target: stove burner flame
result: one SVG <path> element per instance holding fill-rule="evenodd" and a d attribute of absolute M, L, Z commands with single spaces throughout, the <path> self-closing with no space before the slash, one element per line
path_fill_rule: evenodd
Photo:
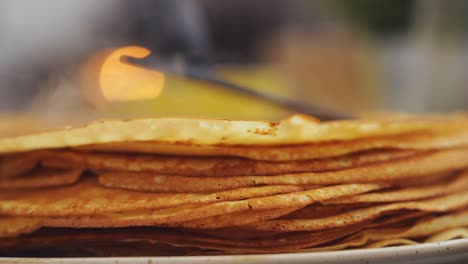
<path fill-rule="evenodd" d="M 85 67 L 85 78 L 89 80 L 92 79 L 96 85 L 92 85 L 85 88 L 88 99 L 94 104 L 99 101 L 92 97 L 97 97 L 98 95 L 108 102 L 121 102 L 153 99 L 159 96 L 162 92 L 165 80 L 164 74 L 160 72 L 131 65 L 121 61 L 120 59 L 123 55 L 138 58 L 143 58 L 151 54 L 150 50 L 146 48 L 138 46 L 128 46 L 110 50 L 100 51 L 91 57 Z"/>

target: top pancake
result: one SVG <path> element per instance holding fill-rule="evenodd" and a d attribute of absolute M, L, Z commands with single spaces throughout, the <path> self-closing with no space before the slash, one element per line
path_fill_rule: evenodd
<path fill-rule="evenodd" d="M 454 115 L 402 118 L 322 122 L 304 115 L 296 115 L 278 122 L 185 118 L 159 118 L 128 120 L 111 120 L 95 122 L 85 126 L 79 127 L 0 139 L 0 153 L 10 153 L 42 149 L 72 147 L 108 143 L 151 141 L 165 144 L 212 145 L 265 145 L 280 145 L 314 143 L 341 140 L 349 140 L 369 137 L 394 135 L 427 130 L 439 127 L 446 129 L 457 127 L 468 127 L 468 117 L 458 114 Z"/>

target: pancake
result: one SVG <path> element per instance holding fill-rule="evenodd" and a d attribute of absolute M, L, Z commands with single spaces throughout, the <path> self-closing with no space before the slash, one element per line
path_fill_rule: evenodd
<path fill-rule="evenodd" d="M 217 203 L 224 201 L 234 201 L 256 197 L 262 197 L 285 193 L 295 192 L 304 190 L 304 187 L 294 186 L 271 186 L 248 188 L 243 188 L 220 192 L 194 194 L 190 193 L 170 194 L 135 192 L 124 190 L 105 188 L 99 185 L 94 177 L 86 177 L 75 185 L 44 189 L 32 190 L 20 190 L 4 191 L 0 192 L 0 215 L 33 216 L 55 216 L 80 215 L 99 214 L 103 213 L 145 209 L 161 209 L 189 205 L 199 205 Z"/>
<path fill-rule="evenodd" d="M 98 121 L 84 126 L 0 139 L 0 153 L 11 153 L 45 149 L 71 147 L 118 142 L 158 141 L 158 143 L 171 144 L 178 143 L 196 145 L 283 145 L 313 143 L 342 140 L 349 140 L 367 137 L 394 135 L 440 128 L 448 130 L 467 126 L 468 118 L 462 114 L 453 115 L 395 118 L 391 119 L 338 121 L 326 122 L 321 123 L 316 119 L 302 115 L 295 115 L 278 122 L 184 118 L 158 118 L 127 120 L 114 120 Z"/>
<path fill-rule="evenodd" d="M 11 178 L 5 178 L 7 179 L 0 178 L 0 190 L 17 189 L 25 189 L 38 188 L 53 187 L 72 184 L 78 181 L 83 171 L 79 169 L 37 169 L 24 175 L 10 179 Z"/>
<path fill-rule="evenodd" d="M 180 207 L 149 211 L 143 210 L 110 213 L 106 214 L 100 214 L 73 216 L 55 217 L 41 217 L 33 218 L 31 212 L 24 212 L 25 218 L 7 217 L 2 217 L 3 222 L 0 222 L 0 233 L 9 236 L 21 234 L 12 232 L 12 219 L 21 219 L 22 222 L 31 221 L 26 223 L 28 227 L 32 226 L 31 222 L 35 224 L 35 228 L 46 227 L 91 227 L 95 228 L 110 227 L 151 226 L 170 224 L 178 222 L 184 222 L 201 218 L 206 217 L 249 210 L 262 210 L 286 208 L 302 206 L 315 202 L 326 199 L 368 191 L 379 188 L 380 186 L 373 184 L 364 185 L 354 184 L 328 187 L 293 193 L 282 195 L 275 195 L 238 201 L 217 203 L 201 206 L 188 205 Z M 50 204 L 44 204 L 42 207 L 30 206 L 40 212 L 45 212 L 44 208 L 50 207 L 51 210 L 57 210 L 61 208 Z M 21 211 L 16 207 L 4 207 L 4 211 L 8 210 L 15 215 L 20 215 Z M 14 230 L 24 231 L 24 228 L 14 228 Z M 58 214 L 64 214 L 60 210 Z M 59 205 L 65 206 L 59 202 Z"/>
<path fill-rule="evenodd" d="M 376 248 L 391 247 L 395 246 L 414 245 L 419 244 L 419 242 L 413 240 L 405 239 L 391 239 L 387 240 L 384 240 L 372 243 L 369 244 L 364 247 L 369 248 Z"/>
<path fill-rule="evenodd" d="M 268 251 L 271 245 L 263 245 L 263 242 L 275 242 L 277 249 L 282 247 L 286 248 L 290 248 L 289 244 L 294 243 L 294 241 L 302 241 L 306 240 L 310 246 L 319 244 L 354 233 L 361 227 L 348 227 L 335 230 L 327 235 L 317 232 L 297 235 L 293 234 L 268 236 L 256 240 L 257 244 L 250 240 L 226 239 L 217 238 L 208 234 L 200 233 L 193 233 L 187 230 L 183 230 L 148 228 L 99 229 L 101 230 L 83 229 L 78 230 L 68 229 L 43 229 L 34 234 L 16 238 L 8 238 L 0 241 L 0 254 L 5 251 L 9 252 L 23 248 L 54 248 L 63 244 L 71 245 L 75 247 L 82 245 L 87 245 L 92 244 L 99 247 L 100 242 L 112 242 L 112 244 L 122 241 L 131 241 L 136 242 L 147 241 L 151 243 L 161 243 L 178 246 L 176 247 L 205 248 L 211 249 L 218 248 L 233 251 L 243 252 L 245 250 L 250 253 L 268 253 L 274 250 Z M 234 244 L 226 244 L 223 242 L 234 242 Z M 175 255 L 181 254 L 178 251 Z M 140 251 L 137 247 L 136 251 Z"/>
<path fill-rule="evenodd" d="M 293 207 L 291 208 L 272 209 L 262 210 L 248 210 L 239 212 L 231 213 L 209 217 L 202 218 L 190 221 L 178 223 L 168 224 L 167 226 L 173 227 L 177 227 L 193 229 L 214 229 L 230 227 L 235 226 L 240 226 L 252 223 L 264 221 L 284 216 L 301 208 Z"/>
<path fill-rule="evenodd" d="M 121 153 L 100 153 L 77 151 L 52 151 L 37 153 L 38 158 L 45 167 L 60 168 L 76 168 L 89 169 L 97 173 L 104 171 L 117 171 L 146 172 L 185 176 L 213 176 L 217 177 L 232 176 L 259 175 L 277 175 L 286 173 L 303 172 L 312 172 L 344 169 L 369 164 L 398 159 L 406 158 L 422 152 L 406 150 L 397 151 L 395 150 L 383 150 L 379 151 L 371 151 L 333 158 L 299 161 L 277 162 L 258 161 L 240 158 L 212 157 L 207 158 L 197 157 L 164 156 Z"/>
<path fill-rule="evenodd" d="M 13 178 L 21 175 L 33 170 L 37 166 L 39 162 L 39 158 L 37 153 L 28 153 L 13 155 L 4 155 L 0 156 L 0 179 L 9 178 Z"/>
<path fill-rule="evenodd" d="M 365 194 L 325 201 L 322 203 L 329 204 L 344 204 L 367 203 L 379 203 L 401 201 L 407 201 L 428 198 L 457 192 L 468 189 L 468 172 L 463 172 L 452 180 L 446 183 L 436 183 L 426 186 L 409 188 L 383 192 L 378 192 Z"/>
<path fill-rule="evenodd" d="M 314 189 L 305 191 L 254 198 L 244 200 L 215 203 L 201 206 L 190 205 L 157 210 L 141 210 L 125 211 L 102 214 L 70 216 L 49 218 L 43 218 L 42 221 L 43 226 L 52 227 L 75 227 L 79 228 L 90 227 L 94 228 L 111 227 L 146 226 L 166 226 L 173 223 L 190 221 L 206 217 L 251 210 L 285 209 L 293 207 L 299 207 L 323 200 L 370 191 L 382 187 L 376 184 L 350 184 L 348 185 L 339 185 Z"/>
<path fill-rule="evenodd" d="M 326 122 L 298 115 L 277 122 L 188 118 L 158 118 L 100 121 L 88 125 L 0 139 L 0 256 L 50 254 L 94 255 L 103 256 L 118 254 L 131 256 L 141 254 L 183 255 L 277 253 L 365 248 L 406 245 L 466 237 L 468 224 L 468 117 L 465 113 L 452 115 L 397 116 Z"/>
<path fill-rule="evenodd" d="M 368 220 L 374 219 L 384 213 L 397 210 L 418 210 L 432 212 L 445 212 L 462 208 L 468 206 L 468 191 L 464 191 L 442 197 L 425 200 L 409 202 L 392 203 L 384 205 L 374 206 L 371 207 L 343 213 L 341 214 L 323 218 L 311 219 L 299 219 L 275 220 L 267 221 L 250 225 L 250 227 L 257 230 L 270 231 L 307 231 L 320 230 L 328 228 L 339 227 L 362 222 Z"/>
<path fill-rule="evenodd" d="M 388 228 L 382 228 L 365 230 L 341 241 L 339 241 L 330 246 L 325 246 L 321 248 L 307 249 L 303 251 L 323 251 L 338 250 L 348 248 L 352 248 L 365 246 L 366 244 L 373 243 L 370 241 L 383 241 L 391 239 L 400 239 L 398 238 L 414 239 L 428 237 L 426 242 L 434 242 L 430 237 L 446 230 L 467 226 L 468 216 L 468 212 L 456 212 L 453 213 L 417 222 L 417 223 L 410 227 Z M 448 240 L 452 237 L 449 236 L 445 237 L 440 237 L 440 240 L 445 238 Z M 382 246 L 386 244 L 385 242 Z"/>
<path fill-rule="evenodd" d="M 465 127 L 452 130 L 446 129 L 436 129 L 436 131 L 420 131 L 398 135 L 386 136 L 375 136 L 343 141 L 331 141 L 316 143 L 264 146 L 248 146 L 206 145 L 184 144 L 179 143 L 173 144 L 166 144 L 154 141 L 132 142 L 116 142 L 100 144 L 94 144 L 77 147 L 77 149 L 86 151 L 158 154 L 189 156 L 229 156 L 249 158 L 254 160 L 277 161 L 307 160 L 334 157 L 367 150 L 378 149 L 425 150 L 442 149 L 468 146 L 468 128 Z"/>
<path fill-rule="evenodd" d="M 400 160 L 385 162 L 336 171 L 311 173 L 300 173 L 271 176 L 210 177 L 189 177 L 170 175 L 164 175 L 148 173 L 120 172 L 104 172 L 99 175 L 99 181 L 105 186 L 141 191 L 176 192 L 202 192 L 237 188 L 262 185 L 324 185 L 348 183 L 358 183 L 392 181 L 401 181 L 410 178 L 422 178 L 426 175 L 441 173 L 463 169 L 468 166 L 468 159 L 464 158 L 468 155 L 468 148 L 435 151 L 417 155 L 413 157 Z"/>
<path fill-rule="evenodd" d="M 429 243 L 438 242 L 456 239 L 464 238 L 468 238 L 468 228 L 452 228 L 433 235 L 426 239 L 425 242 Z"/>
<path fill-rule="evenodd" d="M 0 216 L 0 238 L 15 237 L 22 234 L 26 234 L 31 233 L 37 230 L 41 227 L 41 220 L 36 218 L 16 217 Z"/>

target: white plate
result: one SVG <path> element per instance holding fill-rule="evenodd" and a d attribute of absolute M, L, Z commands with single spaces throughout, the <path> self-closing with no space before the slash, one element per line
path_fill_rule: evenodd
<path fill-rule="evenodd" d="M 207 256 L 173 257 L 123 257 L 101 258 L 0 258 L 0 263 L 29 263 L 74 264 L 83 263 L 112 264 L 146 264 L 151 263 L 166 264 L 182 264 L 233 263 L 284 263 L 288 264 L 305 263 L 327 263 L 331 264 L 342 263 L 363 263 L 367 264 L 376 263 L 382 264 L 387 263 L 396 263 L 400 264 L 407 263 L 417 264 L 442 263 L 468 263 L 468 239 L 460 239 L 450 241 L 407 246 L 391 247 L 376 249 L 361 249 L 326 252 L 279 254 L 249 255 L 227 256 Z"/>

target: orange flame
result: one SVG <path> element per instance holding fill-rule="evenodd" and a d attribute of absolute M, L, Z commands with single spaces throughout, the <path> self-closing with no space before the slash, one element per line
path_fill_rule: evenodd
<path fill-rule="evenodd" d="M 137 58 L 143 58 L 149 55 L 151 51 L 143 47 L 135 46 L 128 46 L 109 51 L 102 51 L 97 53 L 89 59 L 84 68 L 84 72 L 85 94 L 89 101 L 96 103 L 99 99 L 96 97 L 102 97 L 107 101 L 122 101 L 145 100 L 156 98 L 162 93 L 165 77 L 163 73 L 135 66 L 121 62 L 120 59 L 124 55 Z M 90 86 L 90 83 L 95 84 Z M 98 85 L 96 86 L 96 80 Z"/>

